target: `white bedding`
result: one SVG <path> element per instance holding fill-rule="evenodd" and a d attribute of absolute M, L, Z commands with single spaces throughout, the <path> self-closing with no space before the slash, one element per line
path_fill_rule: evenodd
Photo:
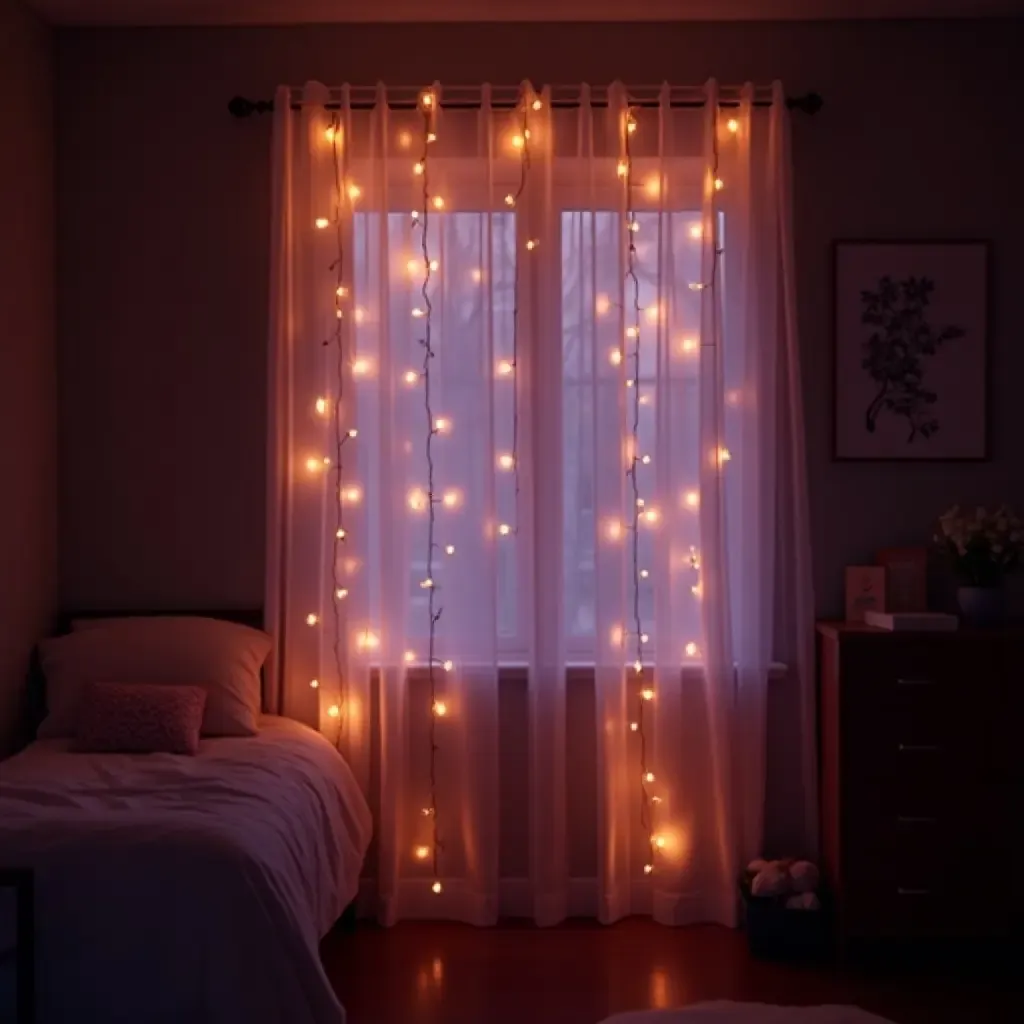
<path fill-rule="evenodd" d="M 198 756 L 70 753 L 67 740 L 38 741 L 0 766 L 0 866 L 35 869 L 38 1024 L 91 1021 L 118 1024 L 336 1024 L 345 1017 L 319 961 L 318 942 L 354 897 L 371 830 L 370 811 L 347 764 L 324 737 L 297 722 L 264 715 L 257 737 L 203 739 Z"/>

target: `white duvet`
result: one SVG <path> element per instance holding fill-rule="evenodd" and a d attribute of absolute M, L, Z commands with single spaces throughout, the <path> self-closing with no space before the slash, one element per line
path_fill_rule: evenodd
<path fill-rule="evenodd" d="M 354 896 L 371 829 L 370 813 L 349 767 L 324 737 L 294 721 L 265 715 L 258 737 L 203 740 L 197 756 L 70 753 L 67 740 L 38 741 L 0 766 L 0 866 L 35 869 L 38 1024 L 339 1024 L 345 1015 L 321 966 L 317 945 Z"/>

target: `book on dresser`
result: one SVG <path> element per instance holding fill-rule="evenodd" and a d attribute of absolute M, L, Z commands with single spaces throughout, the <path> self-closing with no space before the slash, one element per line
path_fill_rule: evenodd
<path fill-rule="evenodd" d="M 840 944 L 859 939 L 1010 939 L 1019 927 L 1021 905 L 1020 858 L 1015 844 L 1022 805 L 1020 733 L 1024 677 L 1024 628 L 1011 627 L 982 631 L 906 631 L 875 628 L 867 625 L 818 623 L 821 858 L 824 875 L 834 903 Z"/>

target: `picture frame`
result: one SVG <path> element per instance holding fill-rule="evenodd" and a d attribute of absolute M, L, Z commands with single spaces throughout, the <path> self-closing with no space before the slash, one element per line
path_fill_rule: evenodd
<path fill-rule="evenodd" d="M 893 547 L 880 550 L 876 556 L 877 564 L 885 569 L 886 610 L 895 613 L 927 611 L 927 584 L 928 552 L 925 547 Z"/>
<path fill-rule="evenodd" d="M 833 349 L 833 458 L 838 461 L 984 461 L 989 457 L 988 341 L 989 244 L 979 240 L 840 240 L 833 242 L 832 265 Z"/>
<path fill-rule="evenodd" d="M 869 610 L 878 611 L 886 611 L 886 594 L 885 569 L 878 566 L 847 566 L 845 572 L 845 622 L 850 623 L 864 623 L 864 612 Z"/>

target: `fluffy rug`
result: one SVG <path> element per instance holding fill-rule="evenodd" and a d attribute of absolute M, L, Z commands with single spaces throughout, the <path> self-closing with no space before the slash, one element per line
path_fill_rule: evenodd
<path fill-rule="evenodd" d="M 601 1024 L 892 1024 L 892 1022 L 853 1007 L 842 1006 L 789 1007 L 764 1004 L 725 1002 L 711 1002 L 678 1009 L 628 1012 L 607 1018 Z"/>

